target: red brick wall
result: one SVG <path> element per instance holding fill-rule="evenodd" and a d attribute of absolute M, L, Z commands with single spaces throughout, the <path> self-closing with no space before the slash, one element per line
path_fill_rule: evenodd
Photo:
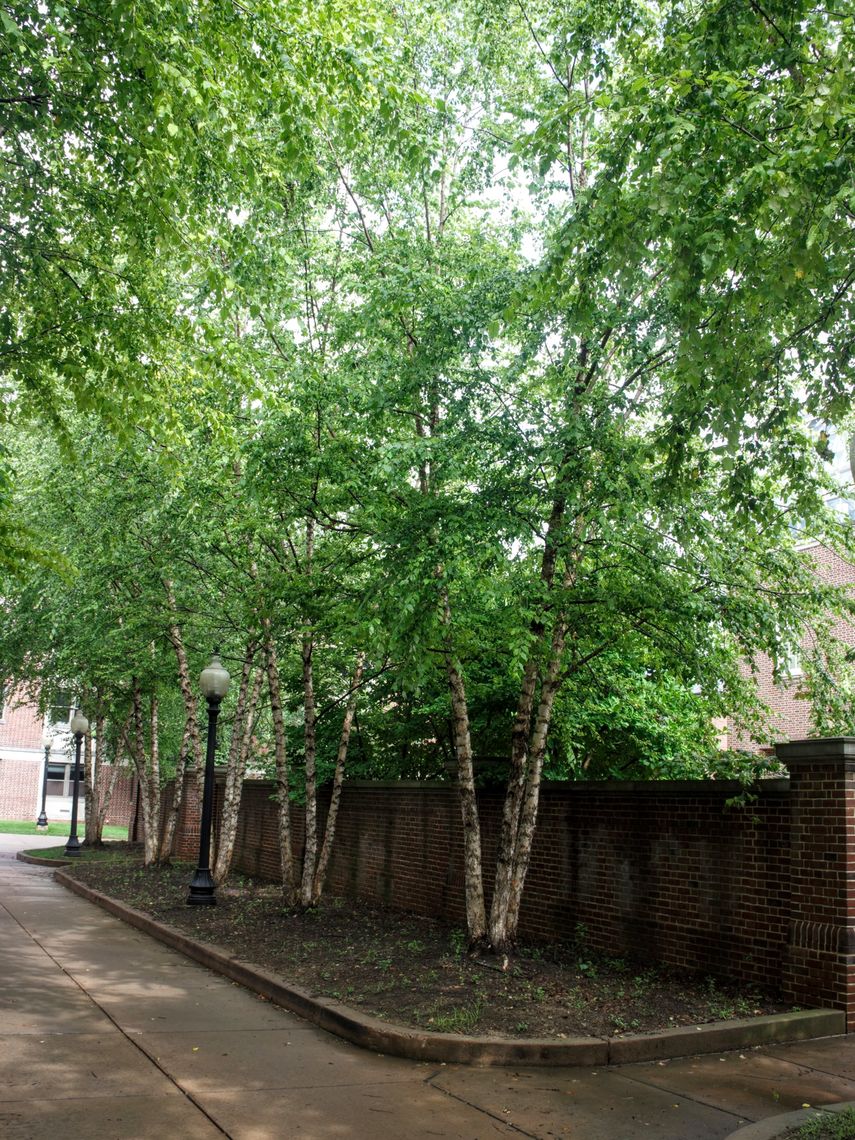
<path fill-rule="evenodd" d="M 18 821 L 36 819 L 40 805 L 43 762 L 24 759 L 0 758 L 0 819 Z M 111 799 L 106 822 L 118 826 L 128 826 L 133 816 L 136 785 L 134 778 L 129 776 L 120 776 Z M 107 771 L 101 779 L 108 779 Z"/>
<path fill-rule="evenodd" d="M 780 975 L 788 931 L 789 881 L 789 806 L 786 781 L 772 781 L 763 786 L 758 801 L 746 809 L 726 808 L 725 801 L 737 791 L 733 785 L 689 783 L 563 785 L 545 788 L 520 920 L 521 933 L 527 938 L 548 942 L 573 937 L 581 925 L 587 944 L 614 954 L 629 954 L 695 969 L 730 972 L 761 982 Z M 352 785 L 345 788 L 328 884 L 331 891 L 440 917 L 453 924 L 463 924 L 462 836 L 456 794 L 449 786 Z M 273 785 L 254 781 L 245 783 L 235 860 L 238 871 L 278 878 L 276 806 L 270 799 Z M 498 791 L 479 795 L 485 866 L 493 861 L 502 799 Z M 197 830 L 183 852 L 192 859 L 198 842 Z M 295 840 L 302 841 L 301 819 L 294 813 Z"/>
<path fill-rule="evenodd" d="M 788 950 L 784 974 L 784 988 L 799 1003 L 844 1005 L 849 1026 L 855 1029 L 855 990 L 848 979 L 855 966 L 855 783 L 855 739 L 847 741 L 798 742 L 779 747 L 779 753 L 791 772 L 792 799 L 791 844 L 792 860 Z"/>
<path fill-rule="evenodd" d="M 31 819 L 35 822 L 38 812 L 42 769 L 41 764 L 24 758 L 15 758 L 8 756 L 0 758 L 0 819 L 17 821 Z"/>
<path fill-rule="evenodd" d="M 22 690 L 6 692 L 3 707 L 0 711 L 0 819 L 21 820 L 36 819 L 40 805 L 39 796 L 41 783 L 43 752 L 42 741 L 43 723 L 34 704 Z"/>
<path fill-rule="evenodd" d="M 134 776 L 127 774 L 119 774 L 110 802 L 106 820 L 107 824 L 118 826 L 129 826 L 134 815 L 137 780 Z M 108 783 L 112 776 L 111 766 L 102 764 L 99 777 L 99 782 L 102 786 Z"/>
<path fill-rule="evenodd" d="M 22 820 L 35 819 L 39 810 L 44 757 L 43 736 L 43 721 L 32 698 L 21 690 L 7 693 L 0 717 L 0 819 Z M 134 777 L 122 775 L 117 782 L 111 801 L 107 823 L 124 826 L 130 823 L 134 808 L 135 782 Z M 109 768 L 105 768 L 101 779 L 108 779 Z"/>
<path fill-rule="evenodd" d="M 785 780 L 763 785 L 756 802 L 744 808 L 729 808 L 726 803 L 734 790 L 709 784 L 590 789 L 568 803 L 566 844 L 570 854 L 566 900 L 576 920 L 585 926 L 588 939 L 600 949 L 630 953 L 690 969 L 729 973 L 761 983 L 780 975 L 788 931 L 790 861 L 788 792 Z"/>
<path fill-rule="evenodd" d="M 520 934 L 533 941 L 562 940 L 580 934 L 591 948 L 776 987 L 799 1005 L 831 1005 L 847 1011 L 849 1027 L 855 1029 L 855 739 L 784 744 L 778 751 L 793 777 L 762 782 L 747 807 L 727 806 L 737 787 L 716 781 L 551 785 L 545 786 L 520 919 Z M 378 901 L 463 925 L 462 835 L 456 793 L 449 785 L 353 784 L 345 786 L 328 886 L 331 893 Z M 272 782 L 245 782 L 235 854 L 236 870 L 277 880 L 279 876 L 276 811 Z M 494 861 L 501 802 L 499 791 L 479 792 L 485 868 Z M 184 857 L 195 859 L 198 849 L 198 806 L 189 781 L 176 847 Z M 296 846 L 303 836 L 299 809 L 292 812 Z"/>
<path fill-rule="evenodd" d="M 35 704 L 21 691 L 6 694 L 0 718 L 0 747 L 7 746 L 23 749 L 42 749 L 43 722 L 37 711 Z"/>

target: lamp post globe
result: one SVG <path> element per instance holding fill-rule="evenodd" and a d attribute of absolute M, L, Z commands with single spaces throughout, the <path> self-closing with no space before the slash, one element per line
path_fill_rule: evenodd
<path fill-rule="evenodd" d="M 54 736 L 46 722 L 42 738 L 42 743 L 44 750 L 44 758 L 41 797 L 41 809 L 36 822 L 37 829 L 42 830 L 46 830 L 48 826 L 48 820 L 46 814 L 46 791 L 48 772 L 49 759 L 53 744 Z"/>
<path fill-rule="evenodd" d="M 72 801 L 72 811 L 69 837 L 65 849 L 65 854 L 70 857 L 79 857 L 81 846 L 77 833 L 77 824 L 79 797 L 81 743 L 89 728 L 89 721 L 78 708 L 72 718 L 70 726 L 74 741 L 75 749 L 74 778 Z"/>
<path fill-rule="evenodd" d="M 200 689 L 208 701 L 214 700 L 218 702 L 224 698 L 228 691 L 230 683 L 230 675 L 220 662 L 219 654 L 215 652 L 212 656 L 211 661 L 202 672 L 199 679 Z"/>
<path fill-rule="evenodd" d="M 75 737 L 80 736 L 81 738 L 89 731 L 89 722 L 80 709 L 76 709 L 70 723 L 70 728 L 72 733 Z"/>
<path fill-rule="evenodd" d="M 189 889 L 187 905 L 216 905 L 215 885 L 210 868 L 210 844 L 213 810 L 214 776 L 214 765 L 217 721 L 221 702 L 228 692 L 230 676 L 221 663 L 216 650 L 209 664 L 202 672 L 199 680 L 200 688 L 206 699 L 208 716 L 205 765 L 198 865 Z"/>

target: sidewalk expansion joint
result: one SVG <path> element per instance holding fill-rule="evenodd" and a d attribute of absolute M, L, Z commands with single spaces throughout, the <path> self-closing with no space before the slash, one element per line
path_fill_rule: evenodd
<path fill-rule="evenodd" d="M 723 1114 L 734 1118 L 738 1126 L 748 1123 L 753 1123 L 756 1119 L 742 1113 L 736 1113 L 712 1103 L 688 1092 L 677 1090 L 645 1080 L 638 1075 L 626 1072 L 616 1072 L 613 1074 L 633 1083 L 637 1083 L 648 1089 L 664 1092 L 673 1097 L 688 1101 L 701 1107 L 713 1109 Z"/>
<path fill-rule="evenodd" d="M 161 1063 L 143 1045 L 141 1041 L 128 1033 L 116 1019 L 50 951 L 39 939 L 4 903 L 0 902 L 0 906 L 18 926 L 45 955 L 85 996 L 114 1027 L 124 1039 L 128 1042 L 152 1064 L 170 1083 L 178 1092 L 194 1105 L 197 1110 L 228 1140 L 234 1139 L 205 1108 L 190 1091 L 183 1087 Z"/>
<path fill-rule="evenodd" d="M 523 1129 L 509 1120 L 461 1096 L 433 1083 L 440 1074 L 429 1078 L 424 1082 L 430 1085 L 434 1090 L 443 1094 L 448 1098 L 473 1110 L 527 1138 L 531 1140 L 539 1140 L 538 1136 Z"/>

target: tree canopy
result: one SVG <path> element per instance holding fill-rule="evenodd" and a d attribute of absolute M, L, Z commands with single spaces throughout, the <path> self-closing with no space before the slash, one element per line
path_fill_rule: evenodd
<path fill-rule="evenodd" d="M 849 520 L 829 508 L 828 429 L 850 415 L 852 334 L 853 15 L 842 8 L 786 0 L 649 3 L 533 0 L 296 6 L 283 0 L 217 5 L 158 0 L 71 10 L 6 4 L 0 74 L 2 417 L 6 466 L 0 473 L 0 544 L 8 577 L 1 654 L 7 671 L 99 693 L 117 726 L 131 718 L 142 757 L 141 701 L 149 699 L 151 756 L 198 753 L 198 726 L 188 678 L 216 641 L 243 684 L 228 721 L 236 773 L 249 759 L 277 771 L 281 799 L 301 798 L 313 819 L 318 783 L 344 769 L 421 777 L 456 770 L 466 832 L 469 935 L 499 950 L 512 944 L 542 777 L 744 772 L 717 749 L 713 718 L 730 715 L 762 735 L 764 714 L 745 665 L 762 652 L 777 660 L 851 600 L 819 579 L 798 544 L 804 534 L 849 553 Z M 498 758 L 507 789 L 491 915 L 485 913 L 476 790 L 478 757 Z M 846 675 L 845 651 L 826 638 L 811 671 L 821 726 L 848 724 L 850 696 L 823 678 Z M 324 879 L 311 856 L 301 871 L 304 904 Z"/>

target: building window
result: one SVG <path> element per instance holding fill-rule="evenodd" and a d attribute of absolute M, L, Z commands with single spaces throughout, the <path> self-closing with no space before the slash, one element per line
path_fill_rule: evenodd
<path fill-rule="evenodd" d="M 53 796 L 69 796 L 73 794 L 73 782 L 74 766 L 71 762 L 55 761 L 49 761 L 47 771 L 47 794 Z"/>
<path fill-rule="evenodd" d="M 72 693 L 68 690 L 58 690 L 53 703 L 50 708 L 49 717 L 51 725 L 57 728 L 63 728 L 68 725 L 72 714 L 73 708 Z"/>
<path fill-rule="evenodd" d="M 773 679 L 776 686 L 785 685 L 801 679 L 804 675 L 803 659 L 800 647 L 783 645 L 773 659 Z"/>

